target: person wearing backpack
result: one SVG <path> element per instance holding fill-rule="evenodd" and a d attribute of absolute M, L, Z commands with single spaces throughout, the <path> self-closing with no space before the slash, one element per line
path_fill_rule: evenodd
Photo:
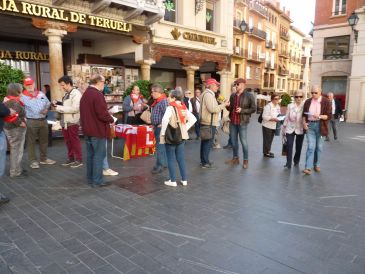
<path fill-rule="evenodd" d="M 246 169 L 248 168 L 248 152 L 247 133 L 247 129 L 251 114 L 256 111 L 256 106 L 255 101 L 253 95 L 249 91 L 245 89 L 246 80 L 242 78 L 235 80 L 236 92 L 230 96 L 230 104 L 228 108 L 229 111 L 230 125 L 229 131 L 233 149 L 233 159 L 226 161 L 226 164 L 231 164 L 235 165 L 240 163 L 238 154 L 238 135 L 242 146 L 243 158 L 243 168 Z"/>
<path fill-rule="evenodd" d="M 168 99 L 169 105 L 166 109 L 166 111 L 162 119 L 160 138 L 160 143 L 165 145 L 169 175 L 170 179 L 164 182 L 165 185 L 175 187 L 177 187 L 175 165 L 176 167 L 175 158 L 179 167 L 181 178 L 181 184 L 186 187 L 187 183 L 187 175 L 184 152 L 185 141 L 189 139 L 188 131 L 194 124 L 197 120 L 195 116 L 190 112 L 182 101 L 184 96 L 182 91 L 178 90 L 172 90 Z"/>

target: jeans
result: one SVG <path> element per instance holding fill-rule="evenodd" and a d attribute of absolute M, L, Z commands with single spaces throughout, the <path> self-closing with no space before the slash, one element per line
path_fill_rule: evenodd
<path fill-rule="evenodd" d="M 210 164 L 209 157 L 210 152 L 212 148 L 215 135 L 216 131 L 216 126 L 212 126 L 212 138 L 208 140 L 201 140 L 200 153 L 201 164 L 203 165 Z"/>
<path fill-rule="evenodd" d="M 244 160 L 248 160 L 248 152 L 247 133 L 247 125 L 241 126 L 243 125 L 235 125 L 231 123 L 230 124 L 230 139 L 232 144 L 233 150 L 233 157 L 239 157 L 238 150 L 239 146 L 238 141 L 238 136 L 239 136 L 242 147 L 243 157 Z"/>
<path fill-rule="evenodd" d="M 156 151 L 155 155 L 156 161 L 154 168 L 155 169 L 159 169 L 167 166 L 166 153 L 165 146 L 164 144 L 160 144 L 160 137 L 161 127 L 154 126 L 154 132 L 156 143 Z"/>
<path fill-rule="evenodd" d="M 109 166 L 107 156 L 107 149 L 108 141 L 106 140 L 105 146 L 106 152 L 105 156 L 103 160 L 103 170 L 108 170 L 109 168 Z"/>
<path fill-rule="evenodd" d="M 98 185 L 103 183 L 103 161 L 105 157 L 106 153 L 106 138 L 100 138 L 85 136 L 87 152 L 87 179 L 89 184 L 93 184 Z"/>
<path fill-rule="evenodd" d="M 6 135 L 8 139 L 10 147 L 10 177 L 12 177 L 17 176 L 21 174 L 23 170 L 21 164 L 22 159 L 23 157 L 25 138 L 26 132 L 26 128 L 24 127 L 15 127 L 17 128 L 8 129 L 4 129 Z"/>
<path fill-rule="evenodd" d="M 320 155 L 323 149 L 323 138 L 320 133 L 320 123 L 318 122 L 310 122 L 309 124 L 308 122 L 307 141 L 307 147 L 306 158 L 305 169 L 311 169 L 314 167 L 320 167 Z"/>
<path fill-rule="evenodd" d="M 300 158 L 303 142 L 304 138 L 304 134 L 300 134 L 298 135 L 294 132 L 290 134 L 286 134 L 287 144 L 287 152 L 286 150 L 287 156 L 286 154 L 287 159 L 286 166 L 291 167 L 292 161 L 293 151 L 294 137 L 295 139 L 295 144 L 296 142 L 294 160 L 294 164 L 298 164 L 300 160 Z"/>
<path fill-rule="evenodd" d="M 184 150 L 185 142 L 180 143 L 182 144 L 176 145 L 172 145 L 166 144 L 165 146 L 167 159 L 169 175 L 172 182 L 176 182 L 176 168 L 175 157 L 178 164 L 182 181 L 187 181 L 185 157 L 184 154 Z"/>
<path fill-rule="evenodd" d="M 1 131 L 0 134 L 0 178 L 4 175 L 5 171 L 6 157 L 7 144 L 5 135 L 4 131 Z"/>
<path fill-rule="evenodd" d="M 48 137 L 48 125 L 46 120 L 34 120 L 28 119 L 27 122 L 27 130 L 26 137 L 27 141 L 28 153 L 29 162 L 31 163 L 37 160 L 35 152 L 36 141 L 38 137 L 39 142 L 40 156 L 40 160 L 43 161 L 47 159 Z"/>
<path fill-rule="evenodd" d="M 66 128 L 62 128 L 62 134 L 63 132 L 64 139 L 68 152 L 68 159 L 73 161 L 74 160 L 78 160 L 76 161 L 82 162 L 82 154 L 81 145 L 78 132 L 79 132 L 79 125 L 75 124 L 76 125 L 69 125 L 66 130 Z"/>

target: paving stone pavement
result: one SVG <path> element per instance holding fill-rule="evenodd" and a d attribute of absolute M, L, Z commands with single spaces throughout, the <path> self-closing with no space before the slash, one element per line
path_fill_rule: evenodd
<path fill-rule="evenodd" d="M 230 150 L 217 149 L 212 152 L 212 158 L 218 167 L 215 171 L 199 169 L 199 141 L 187 141 L 186 156 L 189 175 L 189 185 L 185 187 L 170 188 L 163 185 L 167 173 L 152 176 L 149 171 L 153 165 L 153 157 L 125 161 L 109 158 L 110 166 L 120 172 L 119 176 L 106 178 L 114 184 L 106 188 L 90 188 L 85 183 L 85 166 L 75 169 L 60 166 L 66 155 L 63 140 L 56 140 L 53 147 L 49 148 L 49 157 L 59 162 L 53 166 L 43 166 L 38 170 L 29 170 L 29 178 L 14 180 L 6 176 L 1 179 L 0 190 L 11 198 L 11 202 L 0 208 L 0 274 L 15 273 L 160 273 L 258 273 L 262 274 L 287 273 L 365 273 L 365 191 L 364 182 L 365 125 L 341 124 L 339 140 L 325 143 L 322 159 L 322 171 L 308 176 L 302 175 L 306 148 L 304 144 L 300 168 L 283 169 L 284 157 L 280 156 L 281 142 L 277 136 L 274 141 L 273 150 L 277 156 L 273 159 L 262 158 L 261 128 L 255 117 L 249 127 L 249 167 L 246 171 L 240 166 L 226 166 L 223 162 L 232 156 Z M 223 145 L 227 138 L 222 136 Z"/>

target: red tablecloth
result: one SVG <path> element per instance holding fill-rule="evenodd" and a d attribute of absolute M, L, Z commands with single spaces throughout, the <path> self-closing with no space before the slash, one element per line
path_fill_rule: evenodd
<path fill-rule="evenodd" d="M 153 126 L 145 125 L 137 125 L 119 124 L 115 126 L 115 132 L 116 136 L 122 138 L 126 140 L 124 147 L 123 159 L 126 160 L 133 158 L 146 156 L 155 153 L 155 138 L 153 130 Z"/>

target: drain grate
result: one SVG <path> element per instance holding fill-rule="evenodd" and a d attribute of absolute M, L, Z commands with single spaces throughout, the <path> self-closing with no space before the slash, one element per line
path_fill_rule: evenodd
<path fill-rule="evenodd" d="M 112 184 L 119 187 L 127 190 L 134 193 L 142 196 L 145 195 L 159 191 L 164 189 L 164 187 L 162 183 L 161 182 L 161 178 L 155 177 L 157 178 L 150 178 L 152 177 L 147 175 L 145 176 L 133 176 L 121 178 L 110 182 L 112 183 Z"/>

